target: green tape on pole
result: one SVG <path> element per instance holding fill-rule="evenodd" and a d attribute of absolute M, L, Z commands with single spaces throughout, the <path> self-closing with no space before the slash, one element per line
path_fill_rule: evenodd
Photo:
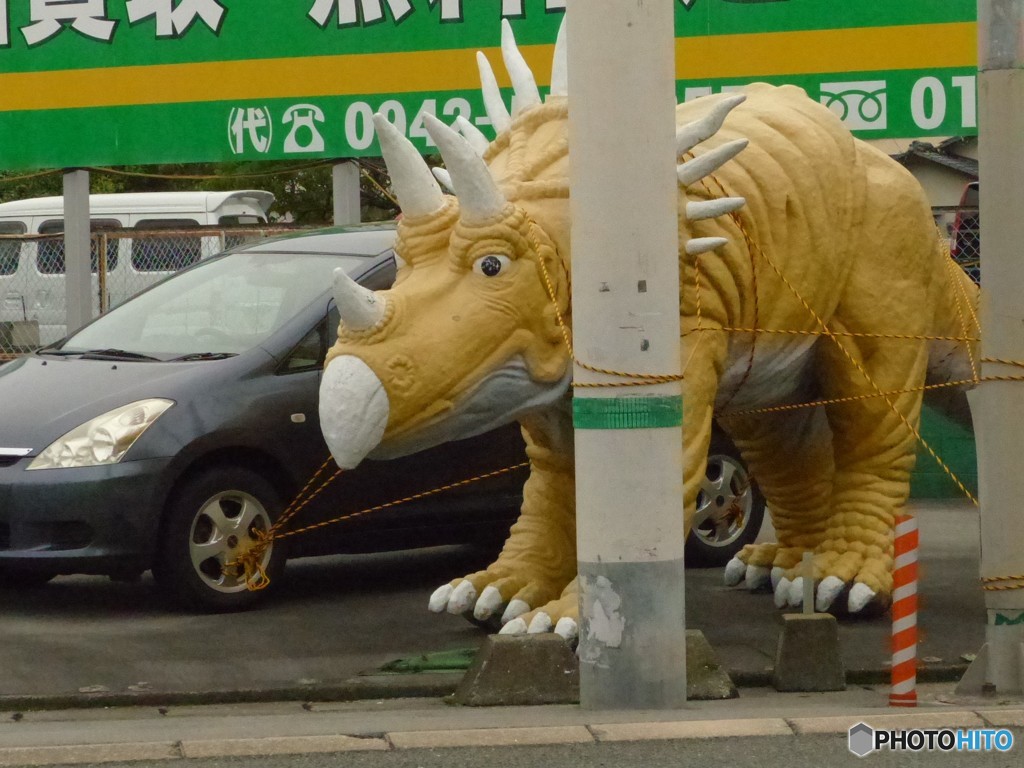
<path fill-rule="evenodd" d="M 682 425 L 683 400 L 681 396 L 670 396 L 605 398 L 573 397 L 574 426 L 578 429 L 645 429 L 678 427 Z"/>

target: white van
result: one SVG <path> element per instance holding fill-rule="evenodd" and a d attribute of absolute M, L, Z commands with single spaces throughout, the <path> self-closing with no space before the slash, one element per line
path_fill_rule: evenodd
<path fill-rule="evenodd" d="M 174 271 L 235 243 L 219 234 L 200 236 L 194 231 L 201 228 L 266 227 L 267 211 L 274 201 L 274 194 L 256 189 L 219 192 L 176 192 L 101 194 L 89 195 L 92 232 L 108 232 L 103 308 L 113 307 Z M 65 335 L 66 313 L 63 239 L 51 236 L 64 232 L 63 197 L 55 196 L 0 203 L 0 235 L 41 236 L 34 240 L 0 239 L 0 353 L 5 345 L 20 348 L 52 343 Z M 101 310 L 99 276 L 100 251 L 94 238 L 92 250 L 93 316 Z M 123 230 L 140 232 L 139 237 L 125 237 Z M 189 230 L 190 234 L 175 235 L 171 232 Z"/>

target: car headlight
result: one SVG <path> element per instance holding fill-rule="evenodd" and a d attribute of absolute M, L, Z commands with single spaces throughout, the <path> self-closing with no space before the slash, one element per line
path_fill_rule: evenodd
<path fill-rule="evenodd" d="M 49 446 L 30 463 L 27 469 L 32 470 L 97 466 L 118 463 L 134 443 L 156 419 L 173 405 L 173 401 L 154 398 L 134 402 L 110 411 L 87 422 L 67 433 Z"/>

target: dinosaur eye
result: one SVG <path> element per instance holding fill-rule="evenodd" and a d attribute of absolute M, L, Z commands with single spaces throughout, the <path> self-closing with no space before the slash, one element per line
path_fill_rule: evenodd
<path fill-rule="evenodd" d="M 480 258 L 474 262 L 473 267 L 474 271 L 487 277 L 496 277 L 505 269 L 509 266 L 510 262 L 508 256 L 491 254 Z"/>

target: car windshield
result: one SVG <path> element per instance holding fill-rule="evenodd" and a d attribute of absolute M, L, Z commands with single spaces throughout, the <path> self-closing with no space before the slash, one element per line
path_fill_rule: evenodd
<path fill-rule="evenodd" d="M 232 355 L 256 347 L 304 309 L 332 283 L 335 267 L 350 269 L 370 261 L 366 256 L 239 252 L 210 260 L 176 275 L 119 306 L 64 341 L 49 353 L 66 355 L 87 353 L 123 359 L 174 359 Z"/>

